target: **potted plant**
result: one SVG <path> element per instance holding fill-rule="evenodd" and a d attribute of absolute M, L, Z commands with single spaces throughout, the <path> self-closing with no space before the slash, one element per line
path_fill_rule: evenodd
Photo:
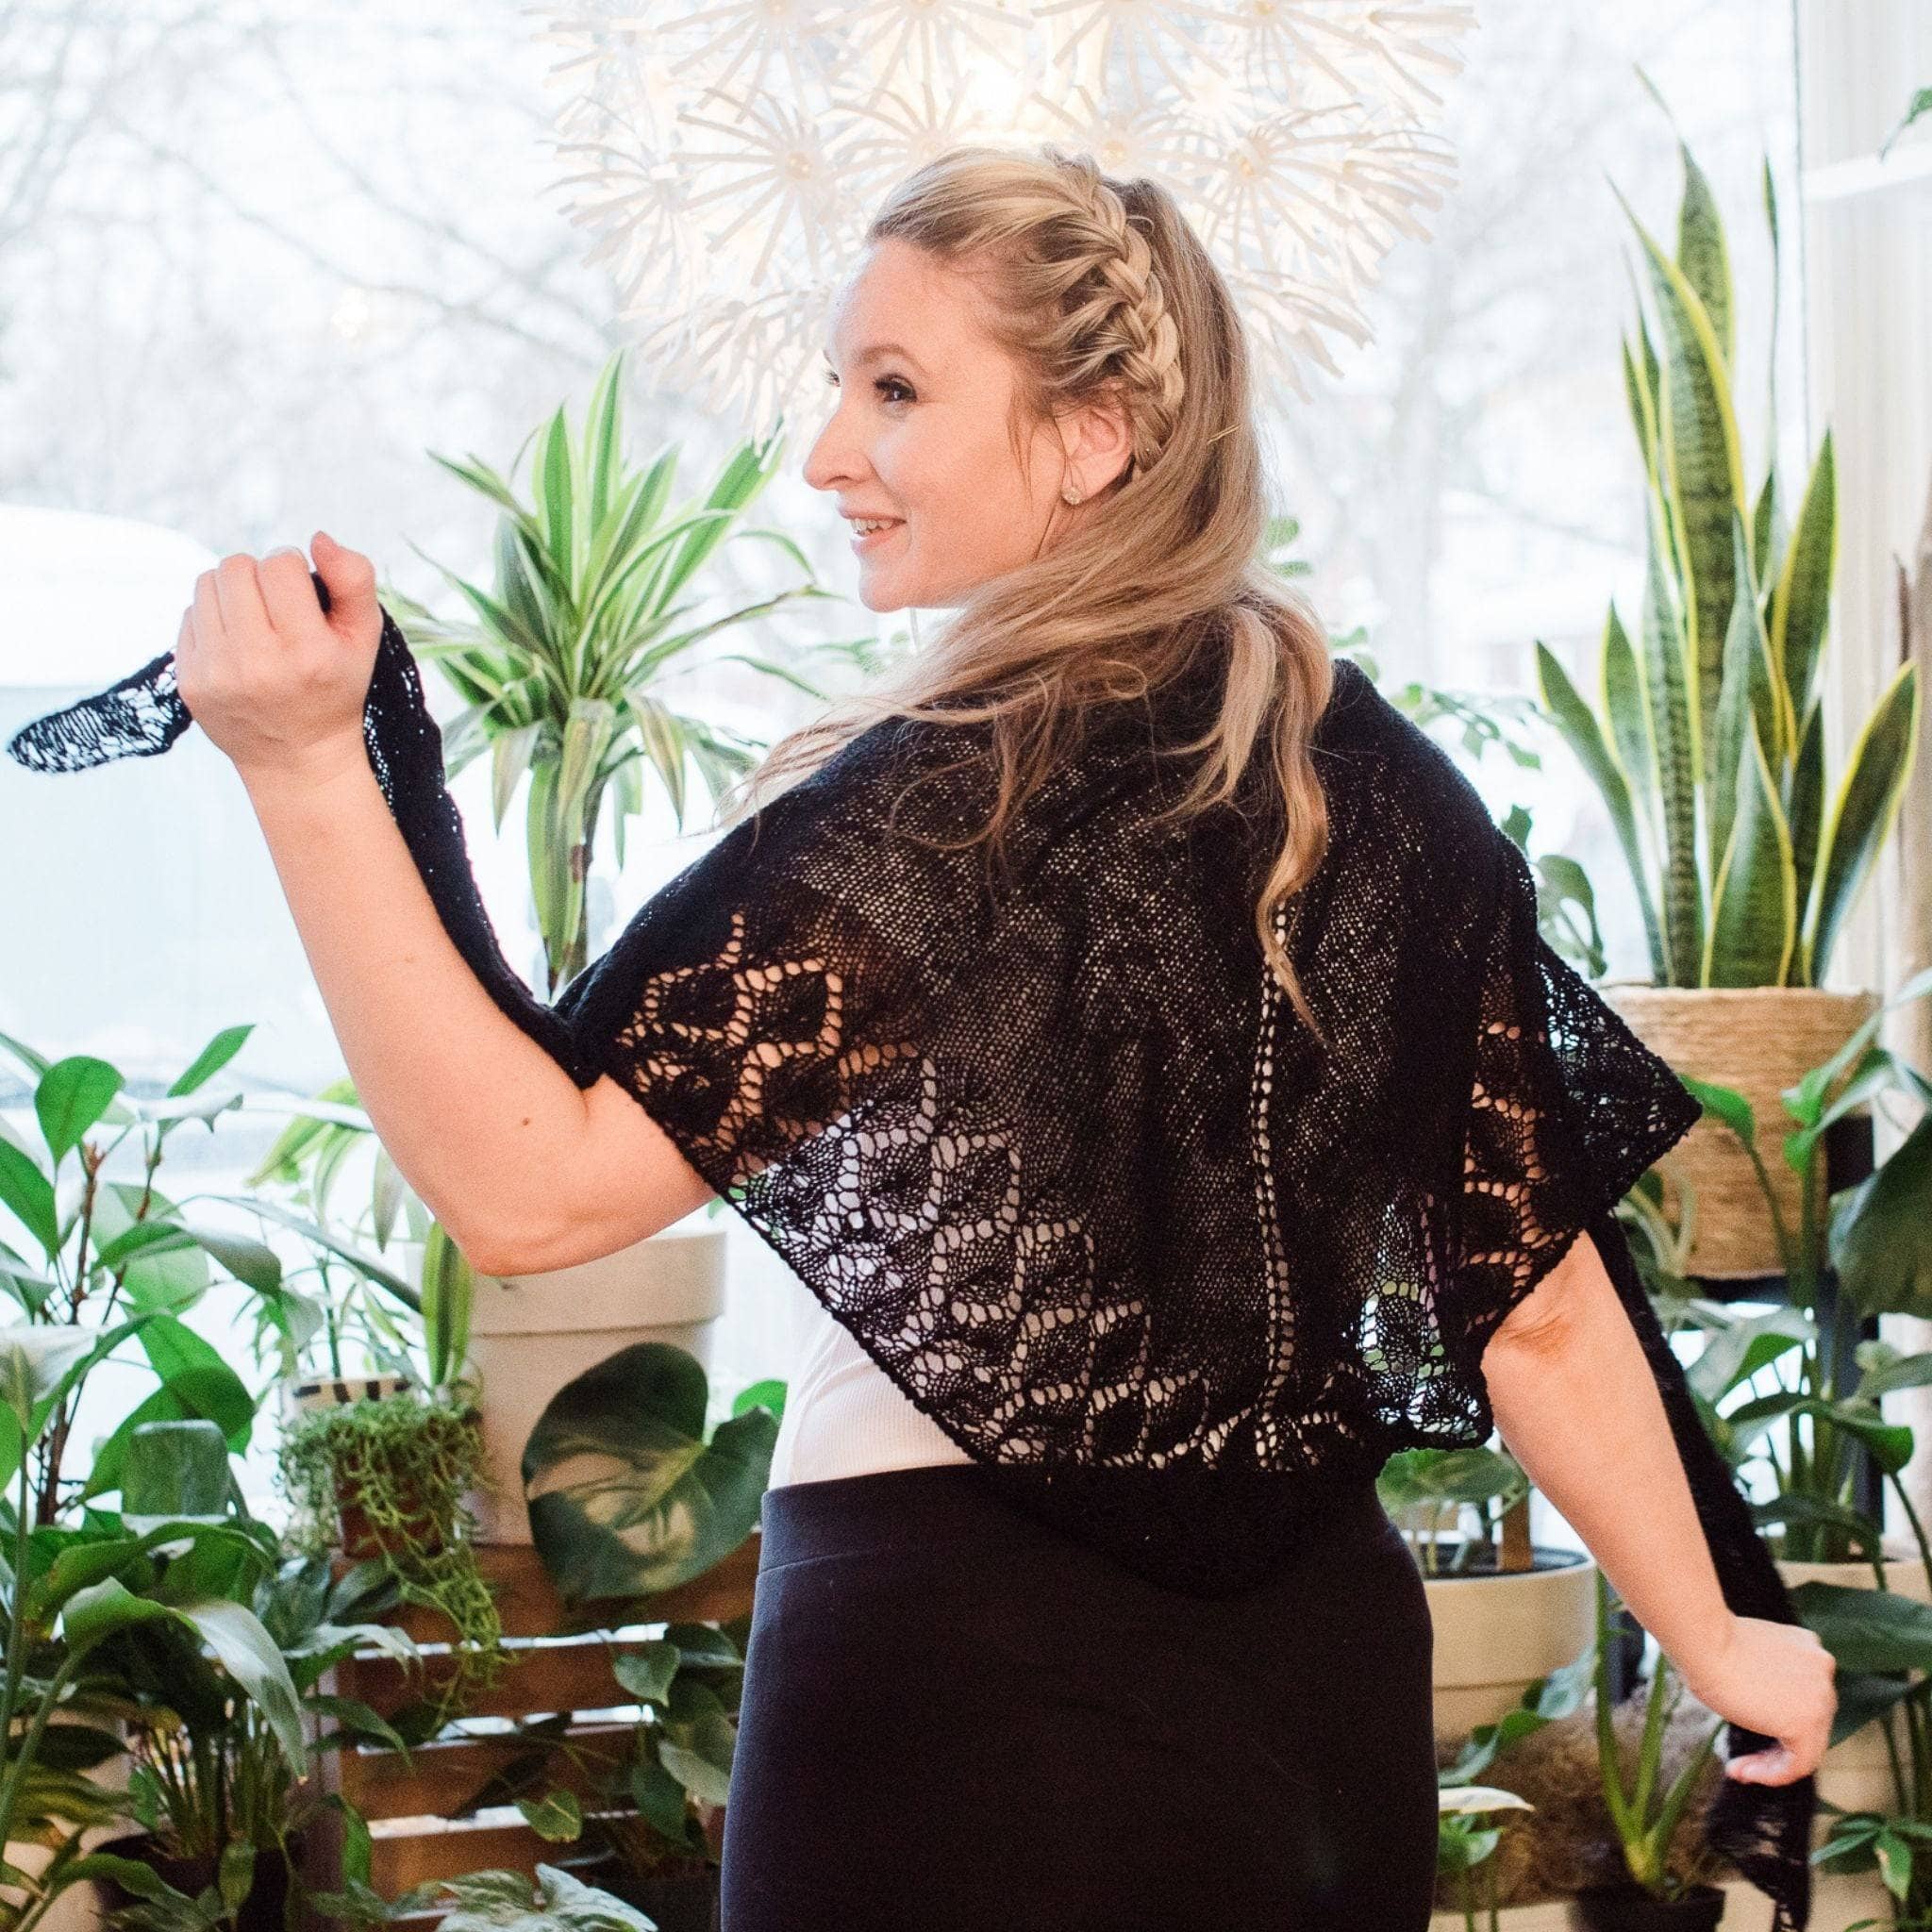
<path fill-rule="evenodd" d="M 1434 1725 L 1439 1739 L 1459 1737 L 1512 1709 L 1529 1685 L 1574 1658 L 1591 1641 L 1594 1565 L 1585 1552 L 1530 1544 L 1528 1531 L 1529 1479 L 1507 1453 L 1485 1447 L 1449 1450 L 1412 1449 L 1391 1455 L 1378 1476 L 1378 1493 L 1388 1513 L 1408 1540 L 1424 1577 L 1433 1632 Z"/>
<path fill-rule="evenodd" d="M 1608 808 L 1635 889 L 1649 949 L 1650 982 L 1611 981 L 1602 990 L 1637 1034 L 1675 1067 L 1745 1094 L 1760 1111 L 1870 1014 L 1872 995 L 1824 990 L 1833 947 L 1890 831 L 1913 759 L 1921 708 L 1916 671 L 1904 663 L 1864 724 L 1835 790 L 1827 781 L 1820 680 L 1838 536 L 1833 448 L 1827 433 L 1789 535 L 1773 459 L 1754 508 L 1747 500 L 1732 395 L 1735 305 L 1724 230 L 1707 179 L 1680 142 L 1685 173 L 1676 258 L 1669 258 L 1632 213 L 1658 314 L 1657 343 L 1640 314 L 1638 353 L 1624 347 L 1624 372 L 1645 475 L 1649 552 L 1642 621 L 1634 645 L 1613 605 L 1603 634 L 1599 708 L 1583 700 L 1550 650 L 1537 646 L 1542 701 Z M 1778 1266 L 1742 1158 L 1717 1129 L 1697 1125 L 1677 1151 L 1705 1205 L 1690 1272 L 1711 1277 L 1763 1275 Z M 1795 1175 L 1776 1180 L 1787 1214 L 1797 1213 Z M 1764 195 L 1775 216 L 1768 164 Z"/>
<path fill-rule="evenodd" d="M 0 1396 L 17 1452 L 8 1521 L 4 1682 L 0 1682 L 0 1835 L 9 1846 L 34 1845 L 45 1856 L 27 1864 L 8 1856 L 5 1908 L 10 1932 L 33 1932 L 66 1890 L 83 1879 L 113 1876 L 124 1862 L 82 1840 L 125 1814 L 132 1799 L 93 1774 L 126 1747 L 121 1732 L 108 1727 L 135 1707 L 128 1659 L 142 1646 L 171 1641 L 196 1670 L 220 1678 L 224 1702 L 246 1709 L 293 1763 L 307 1761 L 298 1695 L 280 1650 L 233 1587 L 267 1564 L 274 1539 L 259 1526 L 169 1512 L 139 1534 L 123 1520 L 98 1511 L 60 1536 L 51 1561 L 35 1560 L 30 1454 L 104 1352 L 100 1343 L 75 1330 L 22 1323 L 0 1330 Z M 213 1424 L 196 1424 L 216 1441 L 224 1467 L 227 1449 Z M 177 1444 L 160 1444 L 164 1458 L 184 1463 Z M 126 1454 L 138 1459 L 145 1444 L 137 1430 Z M 142 1486 L 152 1500 L 164 1486 L 149 1477 Z"/>
<path fill-rule="evenodd" d="M 125 1807 L 141 1830 L 100 1846 L 86 1865 L 116 1924 L 170 1932 L 194 1913 L 208 1925 L 265 1932 L 303 1921 L 303 1859 L 308 1832 L 325 1809 L 346 1807 L 317 1790 L 312 1775 L 319 1752 L 363 1738 L 397 1745 L 400 1734 L 374 1713 L 318 1690 L 329 1667 L 355 1649 L 374 1644 L 399 1657 L 414 1657 L 415 1646 L 398 1631 L 364 1620 L 394 1606 L 394 1586 L 368 1564 L 336 1580 L 320 1559 L 286 1559 L 264 1526 L 230 1516 L 225 1446 L 211 1424 L 144 1424 L 130 1445 L 126 1485 L 162 1511 L 155 1528 L 178 1529 L 183 1507 L 208 1506 L 189 1522 L 235 1524 L 254 1548 L 225 1547 L 217 1580 L 238 1610 L 245 1607 L 280 1661 L 301 1717 L 301 1749 L 291 1749 L 291 1729 L 237 1691 L 226 1668 L 217 1669 L 184 1627 L 163 1621 L 124 1630 L 99 1656 L 112 1665 L 132 1766 Z M 175 1565 L 186 1560 L 210 1570 L 206 1550 L 176 1553 L 161 1546 L 163 1588 L 180 1587 Z"/>
<path fill-rule="evenodd" d="M 709 641 L 796 603 L 827 599 L 795 543 L 777 530 L 740 525 L 779 461 L 776 437 L 735 448 L 698 504 L 670 507 L 677 451 L 665 449 L 641 472 L 628 472 L 623 454 L 621 350 L 598 375 L 579 438 L 561 406 L 534 440 L 529 506 L 486 463 L 434 458 L 497 508 L 493 584 L 487 590 L 443 570 L 475 618 L 447 624 L 391 587 L 382 593 L 421 656 L 439 664 L 464 701 L 444 748 L 450 776 L 488 749 L 497 829 L 522 777 L 530 777 L 525 826 L 546 999 L 583 970 L 591 953 L 590 876 L 606 802 L 616 805 L 613 830 L 621 866 L 626 822 L 643 808 L 642 771 L 654 768 L 682 827 L 689 762 L 716 795 L 757 762 L 753 741 L 678 709 L 669 687 Z M 686 1348 L 707 1363 L 724 1292 L 723 1227 L 661 1231 L 617 1253 L 561 1268 L 477 1280 L 471 1357 L 482 1380 L 486 1462 L 493 1480 L 479 1505 L 485 1541 L 529 1541 L 517 1474 L 528 1431 L 557 1388 L 632 1341 L 653 1340 Z M 806 581 L 699 622 L 690 616 L 701 570 L 727 543 L 741 538 L 772 543 L 803 570 Z M 735 652 L 726 658 L 823 697 L 798 665 L 815 657 L 850 662 L 860 646 L 808 645 L 786 664 Z"/>
<path fill-rule="evenodd" d="M 1500 1924 L 1492 1860 L 1506 1827 L 1489 1822 L 1497 1811 L 1524 1811 L 1534 1808 L 1519 1795 L 1493 1786 L 1463 1785 L 1439 1788 L 1438 1873 L 1456 1877 L 1466 1932 L 1476 1932 L 1474 1872 L 1480 1866 L 1487 1866 L 1490 1882 L 1486 1904 L 1490 1932 L 1497 1932 Z"/>
<path fill-rule="evenodd" d="M 340 1894 L 319 1896 L 314 1903 L 327 1917 L 356 1926 L 385 1926 L 419 1914 L 440 1912 L 446 1932 L 655 1932 L 650 1921 L 633 1907 L 558 1869 L 540 1863 L 533 1881 L 520 1873 L 488 1871 L 425 1882 L 391 1902 L 384 1900 L 365 1884 L 354 1884 Z"/>
<path fill-rule="evenodd" d="M 1884 1419 L 1884 1395 L 1932 1381 L 1932 1352 L 1907 1354 L 1882 1339 L 1846 1343 L 1843 1324 L 1888 1312 L 1932 1314 L 1932 1270 L 1925 1266 L 1925 1229 L 1932 1224 L 1932 1080 L 1875 1041 L 1885 1012 L 1932 993 L 1932 973 L 1925 973 L 1866 1019 L 1826 1061 L 1805 1069 L 1781 1097 L 1790 1126 L 1779 1141 L 1779 1159 L 1803 1180 L 1797 1226 L 1790 1227 L 1768 1174 L 1759 1121 L 1746 1095 L 1691 1078 L 1685 1081 L 1758 1181 L 1760 1208 L 1783 1268 L 1790 1301 L 1756 1313 L 1699 1299 L 1682 1271 L 1687 1246 L 1656 1187 L 1641 1187 L 1629 1202 L 1649 1251 L 1639 1267 L 1660 1290 L 1668 1325 L 1700 1325 L 1707 1339 L 1686 1375 L 1711 1437 L 1735 1470 L 1762 1459 L 1774 1492 L 1752 1506 L 1755 1518 L 1774 1533 L 1778 1566 L 1800 1615 L 1840 1660 L 1839 1716 L 1817 1780 L 1822 1807 L 1932 1818 L 1932 1772 L 1923 1674 L 1932 1652 L 1932 1544 L 1901 1476 L 1913 1449 L 1912 1431 Z M 1888 1091 L 1919 1103 L 1920 1123 L 1868 1178 L 1831 1195 L 1824 1217 L 1809 1210 L 1825 1135 L 1853 1109 Z M 1865 1456 L 1895 1496 L 1907 1531 L 1896 1540 L 1858 1507 L 1857 1477 Z M 1826 1333 L 1822 1298 L 1828 1280 L 1835 1285 L 1839 1319 Z"/>
<path fill-rule="evenodd" d="M 1592 1932 L 1707 1932 L 1722 1920 L 1726 1895 L 1716 1883 L 1683 1884 L 1670 1868 L 1670 1849 L 1724 1727 L 1717 1718 L 1667 1786 L 1660 1783 L 1661 1740 L 1683 1686 L 1659 1650 L 1649 1676 L 1644 1725 L 1632 1781 L 1626 1789 L 1613 1718 L 1614 1705 L 1610 1678 L 1610 1586 L 1600 1571 L 1597 1575 L 1596 1720 L 1604 1800 L 1623 1852 L 1628 1879 L 1617 1885 L 1586 1888 L 1577 1894 L 1578 1908 Z"/>
<path fill-rule="evenodd" d="M 270 1322 L 297 1319 L 282 1292 L 276 1257 L 254 1243 L 199 1226 L 158 1181 L 169 1137 L 189 1122 L 213 1125 L 240 1096 L 202 1091 L 245 1041 L 250 1028 L 236 1026 L 214 1036 L 157 1102 L 125 1098 L 122 1072 L 92 1055 L 53 1059 L 16 1039 L 0 1041 L 33 1076 L 33 1110 L 44 1154 L 0 1129 L 0 1204 L 25 1233 L 27 1254 L 0 1243 L 0 1289 L 22 1319 L 9 1329 L 16 1366 L 30 1359 L 59 1363 L 25 1428 L 0 1409 L 0 1513 L 9 1557 L 16 1535 L 111 1545 L 119 1526 L 109 1506 L 121 1488 L 130 1439 L 143 1423 L 198 1418 L 213 1422 L 232 1450 L 248 1444 L 257 1400 L 218 1349 L 189 1325 L 197 1305 L 217 1278 L 211 1261 L 249 1290 Z M 125 1758 L 117 1746 L 103 1758 L 75 1762 L 73 1782 L 22 1770 L 7 1836 L 0 1904 L 42 1919 L 63 1888 L 85 1832 L 97 1836 L 118 1813 L 102 1796 Z M 86 1457 L 75 1433 L 83 1391 L 97 1366 L 111 1359 L 119 1372 L 142 1371 L 149 1383 Z M 16 1631 L 35 1633 L 42 1606 L 10 1604 Z M 115 1158 L 125 1148 L 140 1157 L 138 1177 L 115 1174 Z M 9 1663 L 15 1723 L 27 1690 Z M 34 1813 L 30 1807 L 58 1798 L 73 1811 Z M 63 1737 L 59 1748 L 74 1754 L 85 1740 Z"/>
<path fill-rule="evenodd" d="M 637 1700 L 639 1716 L 629 1732 L 573 1734 L 555 1718 L 527 1722 L 499 1740 L 508 1760 L 452 1814 L 458 1817 L 513 1801 L 545 1841 L 579 1847 L 567 1868 L 645 1911 L 663 1932 L 717 1932 L 724 1811 L 728 1801 L 749 1615 L 724 1624 L 673 1623 L 655 1641 L 617 1657 L 613 1671 L 619 1686 Z M 567 1765 L 575 1789 L 557 1784 Z M 589 1816 L 575 1791 L 591 1795 Z"/>
<path fill-rule="evenodd" d="M 284 1430 L 277 1451 L 278 1480 L 292 1507 L 289 1541 L 295 1549 L 316 1556 L 337 1551 L 352 1561 L 374 1561 L 392 1579 L 403 1601 L 438 1611 L 452 1626 L 455 1670 L 445 1683 L 440 1721 L 456 1717 L 473 1691 L 493 1683 L 514 1657 L 505 1647 L 495 1596 L 477 1564 L 472 1500 L 482 1466 L 481 1434 L 476 1407 L 468 1398 L 406 1387 L 371 1399 L 319 1405 L 296 1415 Z"/>

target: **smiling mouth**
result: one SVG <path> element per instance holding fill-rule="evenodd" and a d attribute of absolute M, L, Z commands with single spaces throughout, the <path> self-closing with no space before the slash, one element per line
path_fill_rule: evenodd
<path fill-rule="evenodd" d="M 887 541 L 904 526 L 902 519 L 867 533 L 855 534 L 852 546 L 856 553 L 863 554 Z"/>

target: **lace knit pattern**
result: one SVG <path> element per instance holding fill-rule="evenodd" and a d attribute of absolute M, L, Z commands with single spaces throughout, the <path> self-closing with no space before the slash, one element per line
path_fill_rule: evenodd
<path fill-rule="evenodd" d="M 992 794 L 972 725 L 880 724 L 717 841 L 641 908 L 612 946 L 545 1007 L 505 962 L 480 903 L 414 662 L 388 613 L 364 719 L 372 764 L 447 930 L 495 1002 L 583 1086 L 615 1078 L 900 1386 L 1014 1501 L 1171 1588 L 1211 1596 L 1249 1588 L 1289 1557 L 1331 1484 L 1363 1480 L 1396 1448 L 1481 1444 L 1493 1424 L 1480 1359 L 1498 1324 L 1588 1230 L 1645 1348 L 1731 1607 L 1785 1622 L 1795 1614 L 1638 1278 L 1613 1207 L 1699 1116 L 1695 1099 L 1538 934 L 1532 876 L 1450 758 L 1343 659 L 1312 747 L 1330 807 L 1330 852 L 1280 926 L 1330 1048 L 1304 1028 L 1267 969 L 1250 920 L 1275 827 L 1265 790 L 1180 827 L 1147 823 L 1173 795 L 1163 723 L 1179 738 L 1199 720 L 1110 706 L 1020 817 L 1007 882 L 987 887 L 978 854 L 930 851 L 908 833 L 956 839 L 982 823 Z M 1776 1932 L 1807 1923 L 1812 1780 L 1773 1788 L 1724 1779 L 1706 1818 L 1708 1841 L 1777 1901 Z M 165 749 L 185 720 L 164 658 L 117 688 L 15 736 L 15 758 L 52 771 Z M 1771 1741 L 1730 1726 L 1731 1755 Z"/>

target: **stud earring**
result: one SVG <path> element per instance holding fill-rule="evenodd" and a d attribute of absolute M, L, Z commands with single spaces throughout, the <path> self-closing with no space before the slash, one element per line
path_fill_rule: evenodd
<path fill-rule="evenodd" d="M 1063 500 L 1070 505 L 1076 505 L 1081 501 L 1081 496 L 1077 487 L 1070 482 L 1062 487 L 1061 493 Z"/>

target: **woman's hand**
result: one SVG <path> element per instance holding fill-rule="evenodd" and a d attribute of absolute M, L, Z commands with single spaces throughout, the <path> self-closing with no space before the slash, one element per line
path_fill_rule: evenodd
<path fill-rule="evenodd" d="M 1826 1747 L 1838 1703 L 1834 1683 L 1836 1660 L 1816 1635 L 1805 1626 L 1746 1616 L 1733 1617 L 1727 1645 L 1696 1677 L 1685 1672 L 1686 1689 L 1710 1710 L 1736 1724 L 1779 1740 L 1776 1745 L 1729 1760 L 1725 1774 L 1750 1783 L 1787 1784 L 1814 1772 Z"/>
<path fill-rule="evenodd" d="M 312 541 L 315 567 L 328 588 L 331 608 L 324 614 L 301 550 L 280 547 L 259 561 L 242 552 L 199 576 L 174 651 L 177 692 L 193 720 L 232 760 L 245 780 L 258 775 L 323 777 L 368 763 L 361 720 L 382 631 L 374 566 L 367 558 L 337 545 L 320 531 Z"/>

